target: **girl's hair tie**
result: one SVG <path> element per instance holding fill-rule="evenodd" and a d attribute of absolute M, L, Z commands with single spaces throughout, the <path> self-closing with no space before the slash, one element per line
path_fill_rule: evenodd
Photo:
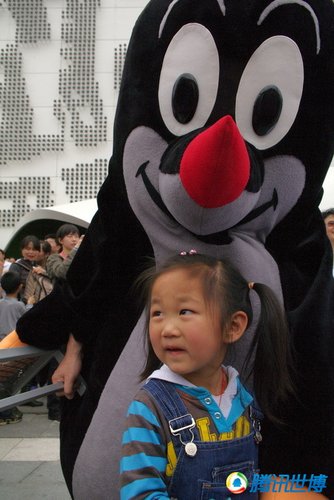
<path fill-rule="evenodd" d="M 255 283 L 253 282 L 249 282 L 248 285 L 249 289 L 253 289 Z"/>
<path fill-rule="evenodd" d="M 179 255 L 184 256 L 189 255 L 193 255 L 197 254 L 197 251 L 195 249 L 191 249 L 189 252 L 185 251 L 181 251 Z"/>

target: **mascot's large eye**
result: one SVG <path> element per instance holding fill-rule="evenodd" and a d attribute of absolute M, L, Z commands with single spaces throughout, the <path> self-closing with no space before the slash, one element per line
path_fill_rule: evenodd
<path fill-rule="evenodd" d="M 243 138 L 262 151 L 276 145 L 289 131 L 297 115 L 302 95 L 304 79 L 304 70 L 302 57 L 298 47 L 294 41 L 284 36 L 276 36 L 266 40 L 253 54 L 246 66 L 241 78 L 236 98 L 236 121 Z"/>
<path fill-rule="evenodd" d="M 169 45 L 165 54 L 161 70 L 158 95 L 161 115 L 168 129 L 176 136 L 183 135 L 205 125 L 213 109 L 217 95 L 219 79 L 219 60 L 217 48 L 209 30 L 200 24 L 192 23 L 184 26 L 176 33 Z"/>

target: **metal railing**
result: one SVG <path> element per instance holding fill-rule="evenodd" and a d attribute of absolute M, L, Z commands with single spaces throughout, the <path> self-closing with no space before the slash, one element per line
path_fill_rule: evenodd
<path fill-rule="evenodd" d="M 21 389 L 54 357 L 59 363 L 64 357 L 60 350 L 47 351 L 30 346 L 16 348 L 0 349 L 0 411 L 2 411 L 30 401 L 62 390 L 63 386 L 63 382 L 58 382 L 33 389 L 20 393 Z M 77 392 L 81 395 L 84 393 L 86 386 L 82 377 L 78 377 L 78 387 Z"/>

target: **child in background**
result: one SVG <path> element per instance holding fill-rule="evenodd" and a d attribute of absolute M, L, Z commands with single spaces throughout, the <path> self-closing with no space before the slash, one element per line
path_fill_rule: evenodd
<path fill-rule="evenodd" d="M 252 345 L 244 366 L 253 365 L 246 375 L 253 374 L 255 393 L 262 412 L 274 421 L 279 421 L 275 411 L 293 390 L 291 379 L 287 368 L 289 364 L 288 331 L 284 313 L 274 294 L 266 285 L 248 282 L 229 263 L 191 251 L 174 257 L 157 271 L 153 268 L 143 273 L 139 283 L 143 285 L 146 308 L 146 322 L 148 354 L 142 380 L 148 378 L 148 382 L 142 387 L 129 407 L 125 432 L 123 436 L 121 467 L 121 499 L 164 498 L 194 499 L 201 498 L 221 500 L 232 496 L 225 483 L 230 473 L 237 471 L 243 474 L 247 488 L 240 498 L 255 499 L 258 494 L 250 492 L 252 478 L 258 467 L 258 446 L 261 440 L 259 419 L 261 415 L 255 401 L 241 381 L 238 372 L 232 367 L 222 365 L 229 346 L 241 338 L 252 320 L 252 308 L 249 295 L 251 289 L 257 293 L 261 302 L 261 311 Z"/>
<path fill-rule="evenodd" d="M 51 253 L 46 262 L 46 271 L 51 280 L 55 281 L 60 278 L 66 279 L 67 272 L 74 258 L 83 238 L 80 234 L 79 230 L 74 224 L 64 224 L 58 228 L 56 235 L 56 241 L 61 249 L 60 253 Z"/>
<path fill-rule="evenodd" d="M 21 278 L 18 273 L 12 271 L 8 271 L 1 277 L 0 284 L 5 293 L 5 297 L 0 300 L 0 341 L 9 333 L 15 330 L 17 320 L 29 309 L 32 307 L 31 303 L 24 305 L 24 303 L 18 300 L 19 295 L 22 288 Z"/>
<path fill-rule="evenodd" d="M 28 303 L 26 306 L 20 301 L 17 299 L 22 288 L 21 278 L 19 274 L 8 270 L 1 278 L 1 286 L 5 293 L 5 297 L 0 300 L 0 341 L 8 334 L 15 329 L 17 321 L 32 305 Z M 15 406 L 14 408 L 0 412 L 0 425 L 15 423 L 22 421 L 22 413 Z"/>

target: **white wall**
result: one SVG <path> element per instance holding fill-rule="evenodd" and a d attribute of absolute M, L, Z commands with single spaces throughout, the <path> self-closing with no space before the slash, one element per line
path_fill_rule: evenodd
<path fill-rule="evenodd" d="M 0 2 L 0 248 L 5 246 L 16 224 L 27 212 L 45 207 L 94 198 L 107 173 L 107 164 L 112 152 L 112 131 L 120 77 L 127 45 L 134 23 L 148 0 L 82 0 L 78 2 L 71 0 L 43 0 L 39 2 L 27 0 L 12 0 L 10 4 L 5 1 Z"/>
<path fill-rule="evenodd" d="M 320 205 L 320 210 L 325 210 L 329 208 L 334 208 L 334 162 L 332 162 L 331 167 L 330 167 L 326 177 L 325 180 L 323 187 L 324 187 L 324 195 Z"/>

